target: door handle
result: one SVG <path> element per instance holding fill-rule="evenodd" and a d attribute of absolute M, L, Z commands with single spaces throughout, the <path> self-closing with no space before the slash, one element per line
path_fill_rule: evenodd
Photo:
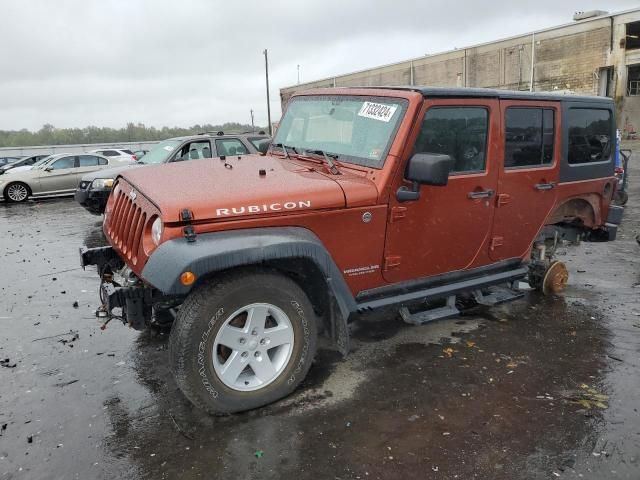
<path fill-rule="evenodd" d="M 554 188 L 555 188 L 556 184 L 554 183 L 537 183 L 539 184 L 535 184 L 534 188 L 537 190 L 541 191 L 550 190 Z"/>
<path fill-rule="evenodd" d="M 473 191 L 468 193 L 467 196 L 470 199 L 475 199 L 488 198 L 492 197 L 495 193 L 495 191 L 490 189 L 489 190 L 479 191 Z"/>

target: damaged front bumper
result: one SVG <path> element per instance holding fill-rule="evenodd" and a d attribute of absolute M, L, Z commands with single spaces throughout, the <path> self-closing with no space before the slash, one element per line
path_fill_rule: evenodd
<path fill-rule="evenodd" d="M 101 307 L 97 310 L 97 315 L 106 317 L 105 326 L 112 318 L 120 319 L 124 323 L 137 330 L 142 330 L 151 322 L 154 306 L 168 303 L 166 298 L 157 290 L 144 284 L 135 274 L 121 259 L 111 247 L 101 247 L 97 248 L 80 248 L 80 263 L 83 268 L 87 266 L 95 265 L 101 278 L 100 293 Z"/>

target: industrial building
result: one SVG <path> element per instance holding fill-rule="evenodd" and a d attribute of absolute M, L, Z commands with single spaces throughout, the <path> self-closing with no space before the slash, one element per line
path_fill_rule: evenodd
<path fill-rule="evenodd" d="M 618 125 L 625 137 L 633 137 L 640 126 L 640 8 L 611 14 L 603 11 L 577 12 L 571 23 L 494 41 L 328 78 L 284 88 L 280 91 L 283 108 L 294 91 L 324 87 L 411 85 L 479 87 L 518 90 L 549 91 L 614 97 L 616 102 Z"/>

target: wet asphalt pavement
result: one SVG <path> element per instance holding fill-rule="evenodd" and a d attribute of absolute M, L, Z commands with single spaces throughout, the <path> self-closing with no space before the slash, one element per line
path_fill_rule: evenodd
<path fill-rule="evenodd" d="M 633 158 L 631 196 L 617 243 L 586 243 L 564 249 L 558 258 L 566 262 L 571 274 L 569 287 L 560 297 L 548 298 L 532 292 L 513 303 L 416 328 L 402 323 L 395 311 L 378 312 L 362 317 L 353 326 L 353 352 L 345 361 L 333 350 L 322 349 L 307 379 L 294 395 L 266 408 L 226 417 L 212 417 L 192 408 L 177 388 L 167 369 L 167 336 L 133 331 L 114 321 L 103 332 L 95 315 L 98 281 L 95 271 L 78 268 L 78 247 L 103 245 L 100 219 L 85 212 L 70 199 L 53 199 L 18 205 L 0 204 L 0 479 L 214 478 L 219 479 L 271 478 L 324 479 L 545 479 L 549 478 L 638 479 L 640 475 L 640 250 L 633 237 L 640 232 L 640 161 Z"/>

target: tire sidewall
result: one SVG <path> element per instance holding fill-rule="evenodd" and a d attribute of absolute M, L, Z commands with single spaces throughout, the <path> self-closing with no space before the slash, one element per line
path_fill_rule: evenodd
<path fill-rule="evenodd" d="M 277 275 L 255 275 L 250 278 L 238 279 L 221 292 L 211 288 L 191 322 L 190 332 L 182 338 L 192 339 L 180 349 L 187 356 L 183 360 L 187 370 L 186 375 L 194 390 L 204 403 L 212 406 L 213 410 L 231 412 L 252 409 L 275 401 L 291 393 L 303 379 L 309 368 L 315 352 L 317 338 L 315 316 L 310 303 L 300 288 L 292 282 Z M 278 307 L 289 317 L 294 333 L 294 344 L 289 361 L 283 372 L 274 380 L 262 389 L 247 392 L 235 390 L 227 386 L 220 380 L 213 367 L 213 348 L 216 336 L 231 314 L 252 303 L 269 303 Z M 180 314 L 177 321 L 182 321 Z"/>

